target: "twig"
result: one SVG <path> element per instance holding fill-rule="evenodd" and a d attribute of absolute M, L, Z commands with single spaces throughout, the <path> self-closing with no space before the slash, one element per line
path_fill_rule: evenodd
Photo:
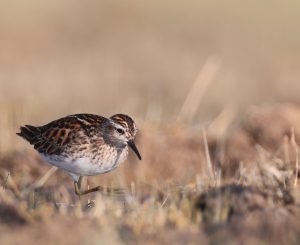
<path fill-rule="evenodd" d="M 297 143 L 296 144 L 295 135 L 294 128 L 292 128 L 291 131 L 291 143 L 295 151 L 296 157 L 295 165 L 296 169 L 294 183 L 295 188 L 297 185 L 298 179 L 299 163 L 299 147 Z"/>
<path fill-rule="evenodd" d="M 3 188 L 5 189 L 7 185 L 8 179 L 10 175 L 10 172 L 8 172 L 4 182 Z"/>
<path fill-rule="evenodd" d="M 169 194 L 167 194 L 167 195 L 160 207 L 161 208 L 164 206 L 167 201 L 169 197 Z"/>
<path fill-rule="evenodd" d="M 40 179 L 33 184 L 34 189 L 37 188 L 42 187 L 53 174 L 57 171 L 57 167 L 51 167 Z"/>
<path fill-rule="evenodd" d="M 209 86 L 213 80 L 221 66 L 221 62 L 219 58 L 218 57 L 210 56 L 206 61 L 199 73 L 185 100 L 179 113 L 177 119 L 179 121 L 185 121 L 190 122 L 194 117 L 201 102 L 203 97 Z"/>
<path fill-rule="evenodd" d="M 215 180 L 215 177 L 213 171 L 211 159 L 210 157 L 208 144 L 206 134 L 205 129 L 203 129 L 202 132 L 204 144 L 205 149 L 205 153 L 206 159 L 208 170 L 209 176 L 211 180 Z"/>

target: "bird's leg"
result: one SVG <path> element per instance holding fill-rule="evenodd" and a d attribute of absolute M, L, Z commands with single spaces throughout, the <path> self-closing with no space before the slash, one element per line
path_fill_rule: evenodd
<path fill-rule="evenodd" d="M 83 195 L 93 192 L 98 191 L 104 191 L 104 188 L 100 186 L 98 186 L 94 188 L 85 190 L 86 191 L 81 191 L 79 187 L 79 183 L 78 182 L 74 182 L 75 192 L 76 194 L 80 196 Z"/>
<path fill-rule="evenodd" d="M 83 195 L 93 192 L 95 192 L 97 191 L 110 193 L 112 192 L 117 194 L 121 194 L 125 192 L 125 190 L 118 188 L 108 188 L 110 187 L 105 188 L 100 186 L 95 187 L 91 189 L 86 189 L 88 190 L 82 191 L 80 190 L 82 179 L 84 177 L 80 176 L 77 182 L 75 180 L 74 183 L 75 193 L 80 196 Z"/>
<path fill-rule="evenodd" d="M 78 183 L 77 181 L 78 185 L 78 189 L 80 190 L 81 188 L 83 177 L 84 176 L 79 176 Z"/>

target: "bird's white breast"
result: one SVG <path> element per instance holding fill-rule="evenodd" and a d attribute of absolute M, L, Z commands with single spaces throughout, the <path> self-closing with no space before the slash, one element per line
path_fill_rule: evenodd
<path fill-rule="evenodd" d="M 124 161 L 126 160 L 128 153 L 128 149 L 127 147 L 122 150 L 117 151 L 113 154 L 109 154 L 104 156 L 99 155 L 98 157 L 88 156 L 80 157 L 76 158 L 66 157 L 55 155 L 49 156 L 42 154 L 41 155 L 44 160 L 57 167 L 65 170 L 73 174 L 81 176 L 91 176 L 100 174 L 112 171 L 114 169 L 118 166 Z"/>

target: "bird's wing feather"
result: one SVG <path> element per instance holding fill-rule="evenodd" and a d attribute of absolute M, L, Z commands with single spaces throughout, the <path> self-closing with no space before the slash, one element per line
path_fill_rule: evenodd
<path fill-rule="evenodd" d="M 89 140 L 91 135 L 101 131 L 100 130 L 100 124 L 109 119 L 105 118 L 97 115 L 87 114 L 78 114 L 74 115 L 71 115 L 51 122 L 43 126 L 38 127 L 27 125 L 20 127 L 21 132 L 16 134 L 27 140 L 30 144 L 34 145 L 34 148 L 41 153 L 48 155 L 56 155 L 60 154 L 72 145 L 76 144 L 89 143 L 85 141 Z"/>

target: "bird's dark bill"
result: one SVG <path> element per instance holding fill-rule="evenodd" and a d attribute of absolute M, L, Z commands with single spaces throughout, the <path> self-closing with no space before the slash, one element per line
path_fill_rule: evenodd
<path fill-rule="evenodd" d="M 129 140 L 131 141 L 128 141 L 128 144 L 130 147 L 135 153 L 138 157 L 140 161 L 142 159 L 140 154 L 133 140 Z"/>

